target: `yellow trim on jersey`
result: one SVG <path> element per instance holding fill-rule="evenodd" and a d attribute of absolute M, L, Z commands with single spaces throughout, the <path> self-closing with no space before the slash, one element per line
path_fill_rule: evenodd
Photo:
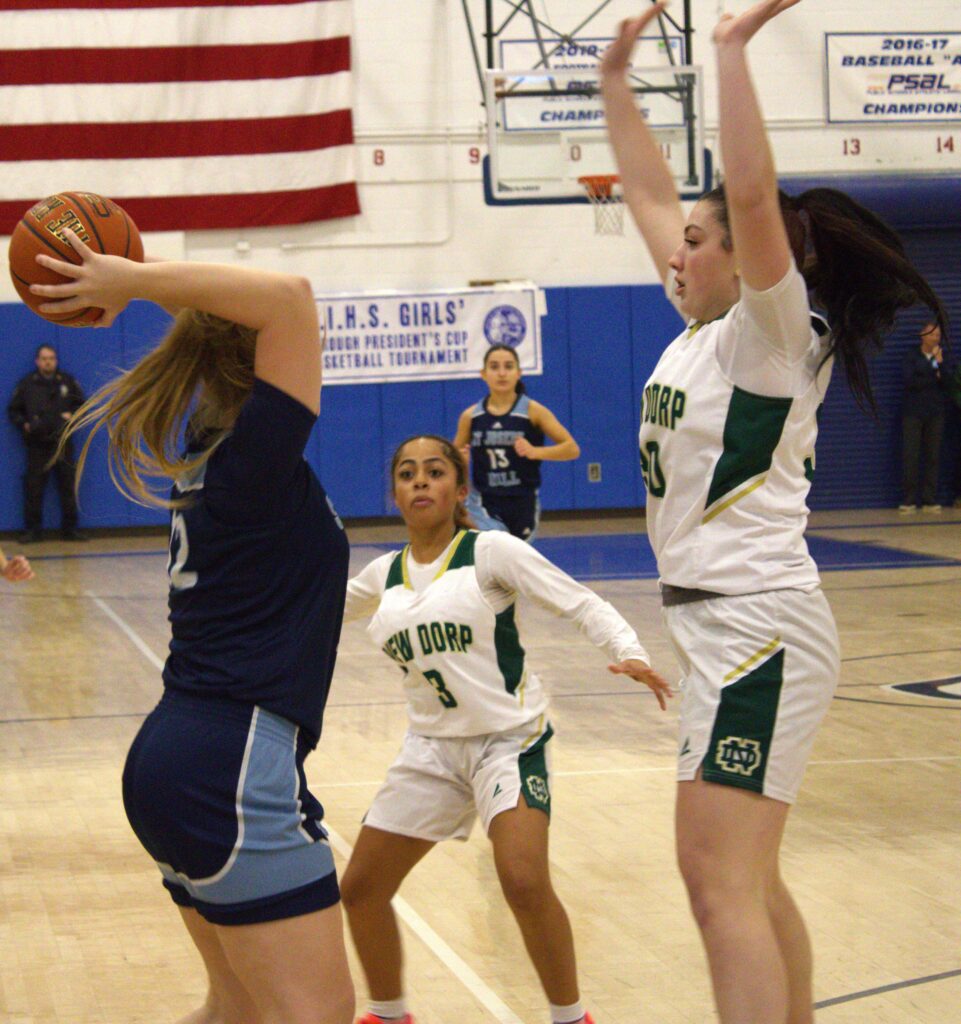
<path fill-rule="evenodd" d="M 461 529 L 455 535 L 447 556 L 434 578 L 434 580 L 439 579 L 446 571 L 450 563 L 458 549 L 462 540 L 467 535 L 467 530 Z"/>
<path fill-rule="evenodd" d="M 756 479 L 737 492 L 726 500 L 716 506 L 702 517 L 701 523 L 704 524 L 708 523 L 730 507 L 765 483 L 766 479 L 766 474 Z"/>
<path fill-rule="evenodd" d="M 537 739 L 543 734 L 544 730 L 543 724 L 545 715 L 542 711 L 537 720 L 534 731 L 525 738 L 521 745 L 522 751 L 526 749 Z"/>
<path fill-rule="evenodd" d="M 722 685 L 730 682 L 736 678 L 744 674 L 757 662 L 772 652 L 781 644 L 781 638 L 778 634 L 772 640 L 727 674 L 722 681 Z"/>
<path fill-rule="evenodd" d="M 447 569 L 467 531 L 461 528 L 455 535 L 450 544 L 447 556 L 444 560 L 435 576 L 431 582 L 435 581 L 441 577 Z M 406 589 L 413 589 L 410 581 L 407 564 L 407 560 L 410 548 L 409 543 L 403 550 L 401 556 L 401 564 L 403 584 Z"/>
<path fill-rule="evenodd" d="M 519 706 L 524 707 L 524 692 L 528 676 L 526 663 L 525 665 L 521 681 L 515 692 L 515 696 L 518 700 Z"/>
<path fill-rule="evenodd" d="M 692 337 L 703 327 L 723 319 L 729 310 L 726 310 L 717 317 L 709 321 L 704 321 L 698 320 L 689 325 L 687 337 L 689 339 Z"/>

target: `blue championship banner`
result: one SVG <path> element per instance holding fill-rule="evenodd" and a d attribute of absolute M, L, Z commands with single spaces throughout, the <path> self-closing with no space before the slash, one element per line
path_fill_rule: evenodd
<path fill-rule="evenodd" d="M 825 33 L 828 123 L 868 123 L 961 121 L 961 32 Z"/>
<path fill-rule="evenodd" d="M 515 349 L 524 375 L 542 374 L 540 317 L 546 314 L 545 294 L 530 282 L 515 285 L 415 293 L 377 292 L 317 296 L 321 329 L 327 335 L 323 359 L 323 385 L 404 382 L 472 378 L 479 374 L 487 348 L 503 343 Z"/>

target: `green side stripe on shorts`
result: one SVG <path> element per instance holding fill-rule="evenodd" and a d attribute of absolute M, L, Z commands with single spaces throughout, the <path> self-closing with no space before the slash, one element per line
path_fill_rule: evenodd
<path fill-rule="evenodd" d="M 553 728 L 549 724 L 544 732 L 532 746 L 520 754 L 518 761 L 522 796 L 529 807 L 542 810 L 550 817 L 550 787 L 546 759 L 546 745 L 553 735 Z"/>
<path fill-rule="evenodd" d="M 504 678 L 506 691 L 511 694 L 515 693 L 524 675 L 525 651 L 520 642 L 519 635 L 515 622 L 515 604 L 511 605 L 495 616 L 495 624 L 494 639 L 498 668 Z"/>
<path fill-rule="evenodd" d="M 724 496 L 729 495 L 740 485 L 767 471 L 771 466 L 774 452 L 780 440 L 793 400 L 789 398 L 763 396 L 750 393 L 734 386 L 729 404 L 723 434 L 723 451 L 716 465 L 705 505 L 706 510 Z"/>
<path fill-rule="evenodd" d="M 722 689 L 711 738 L 701 769 L 704 780 L 763 792 L 764 779 L 774 731 L 783 680 L 784 652 L 783 647 L 748 674 Z"/>

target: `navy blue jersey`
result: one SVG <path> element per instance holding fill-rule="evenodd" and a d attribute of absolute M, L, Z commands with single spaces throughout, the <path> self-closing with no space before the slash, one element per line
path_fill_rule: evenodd
<path fill-rule="evenodd" d="M 168 573 L 170 577 L 169 609 L 173 635 L 163 675 L 165 686 L 175 690 L 256 704 L 299 725 L 317 743 L 340 636 L 350 550 L 343 528 L 303 452 L 316 417 L 296 399 L 258 379 L 234 426 L 194 478 L 178 480 L 171 497 L 192 497 L 192 504 L 172 512 Z"/>
<path fill-rule="evenodd" d="M 543 446 L 544 432 L 532 425 L 529 414 L 530 398 L 523 394 L 518 396 L 512 408 L 505 414 L 495 415 L 487 411 L 487 398 L 480 402 L 473 408 L 470 440 L 472 481 L 476 490 L 483 494 L 514 495 L 537 489 L 541 482 L 540 460 L 533 460 L 520 456 L 513 447 L 516 439 L 524 437 L 534 446 Z"/>

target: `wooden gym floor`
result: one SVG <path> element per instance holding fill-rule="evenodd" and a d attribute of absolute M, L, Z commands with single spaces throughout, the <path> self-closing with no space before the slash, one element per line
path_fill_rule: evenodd
<path fill-rule="evenodd" d="M 156 871 L 130 832 L 120 803 L 120 774 L 127 746 L 160 692 L 159 669 L 167 644 L 164 537 L 97 539 L 86 545 L 46 543 L 30 548 L 37 580 L 14 587 L 0 581 L 3 651 L 0 661 L 0 1019 L 6 1024 L 167 1024 L 196 1007 L 204 994 L 204 974 Z M 816 957 L 816 994 L 821 1024 L 942 1024 L 957 1020 L 961 999 L 961 614 L 961 509 L 903 518 L 886 511 L 816 514 L 810 534 L 843 640 L 842 685 L 821 733 L 784 842 L 784 870 L 810 926 Z M 599 1024 L 697 1024 L 715 1020 L 699 941 L 673 860 L 672 819 L 676 708 L 662 715 L 647 692 L 606 672 L 604 656 L 539 609 L 527 607 L 521 622 L 531 662 L 554 694 L 552 861 L 555 883 L 572 916 L 584 999 Z M 497 884 L 486 840 L 476 829 L 469 843 L 440 845 L 413 873 L 401 893 L 410 1004 L 420 1024 L 533 1024 L 547 1020 L 544 1002 Z M 397 674 L 357 624 L 346 627 L 321 746 L 308 763 L 312 788 L 323 801 L 341 869 L 365 809 L 399 744 L 406 723 Z M 672 679 L 678 674 L 660 626 L 656 587 L 638 519 L 548 523 L 542 530 L 544 552 L 588 582 L 634 623 L 658 665 Z M 351 530 L 355 570 L 399 536 L 394 527 Z M 355 970 L 360 1008 L 364 982 Z"/>

